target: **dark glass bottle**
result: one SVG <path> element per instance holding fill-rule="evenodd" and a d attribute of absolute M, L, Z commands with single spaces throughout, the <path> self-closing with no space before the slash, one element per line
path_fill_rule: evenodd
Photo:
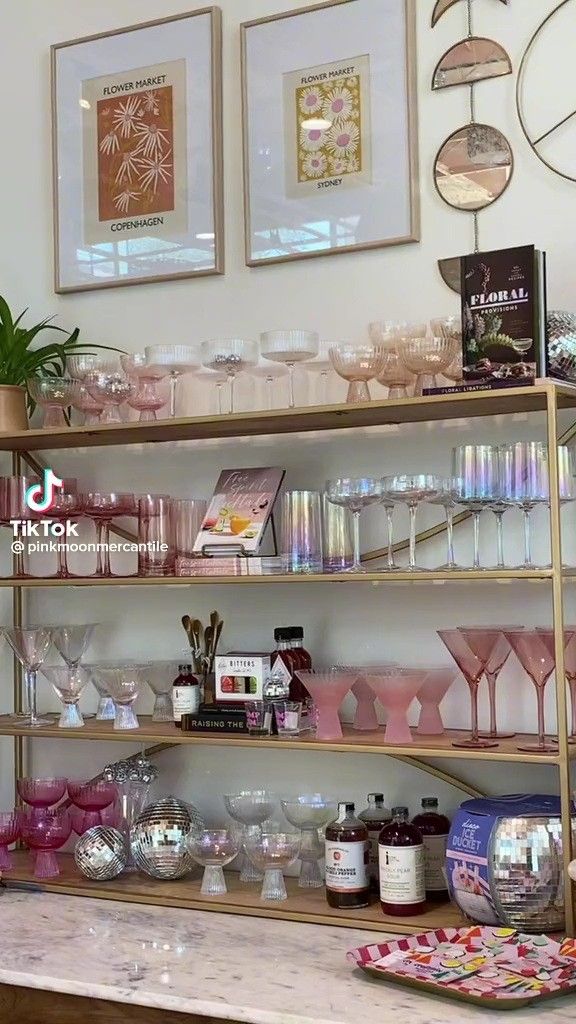
<path fill-rule="evenodd" d="M 285 688 L 287 695 L 290 691 L 290 699 L 297 699 L 292 697 L 291 691 L 294 678 L 294 673 L 299 666 L 297 657 L 291 648 L 291 639 L 289 629 L 282 627 L 274 628 L 274 639 L 276 643 L 276 648 L 271 657 L 271 672 L 272 676 L 276 676 L 285 683 Z"/>
<path fill-rule="evenodd" d="M 368 830 L 370 847 L 368 871 L 372 890 L 378 893 L 379 889 L 379 836 L 383 826 L 392 820 L 391 811 L 385 806 L 383 793 L 371 793 L 367 797 L 368 805 L 357 817 L 365 823 Z"/>
<path fill-rule="evenodd" d="M 312 670 L 312 658 L 310 653 L 304 646 L 304 629 L 300 626 L 290 627 L 292 644 L 292 649 L 296 652 L 300 659 L 300 668 L 306 671 Z"/>
<path fill-rule="evenodd" d="M 303 631 L 301 627 L 286 627 L 284 631 L 288 639 L 289 645 L 289 650 L 293 660 L 294 672 L 290 685 L 290 700 L 299 701 L 304 703 L 310 699 L 310 695 L 298 676 L 295 674 L 297 670 L 304 671 L 310 671 L 312 662 L 309 653 L 303 648 Z"/>
<path fill-rule="evenodd" d="M 424 845 L 425 861 L 425 880 L 426 898 L 432 901 L 443 901 L 449 898 L 446 880 L 444 873 L 447 841 L 450 828 L 450 821 L 445 815 L 438 813 L 438 799 L 434 797 L 428 797 L 421 800 L 422 812 L 415 816 L 412 823 L 422 833 Z"/>
<path fill-rule="evenodd" d="M 422 833 L 413 825 L 408 822 L 408 807 L 396 807 L 392 809 L 392 822 L 382 829 L 379 839 L 379 859 L 380 901 L 384 913 L 394 916 L 409 916 L 421 913 L 426 909 L 424 873 L 424 847 Z"/>
<path fill-rule="evenodd" d="M 184 714 L 196 714 L 199 708 L 200 700 L 200 688 L 198 678 L 193 674 L 191 665 L 181 664 L 179 668 L 179 673 L 173 683 L 172 692 L 174 723 L 178 729 L 182 727 L 181 719 Z"/>
<path fill-rule="evenodd" d="M 368 852 L 369 836 L 365 823 L 355 817 L 355 803 L 339 802 L 338 807 L 338 817 L 326 827 L 325 859 L 326 867 L 326 896 L 329 906 L 338 909 L 357 909 L 368 906 L 370 902 L 370 888 L 368 874 Z"/>

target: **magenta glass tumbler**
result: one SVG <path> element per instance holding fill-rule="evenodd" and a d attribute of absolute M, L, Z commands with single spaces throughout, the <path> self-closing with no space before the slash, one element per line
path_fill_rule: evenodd
<path fill-rule="evenodd" d="M 478 725 L 478 689 L 484 670 L 484 665 L 482 661 L 471 649 L 462 633 L 458 629 L 438 631 L 438 635 L 452 656 L 465 678 L 469 688 L 471 701 L 471 733 L 468 739 L 453 741 L 452 746 L 459 749 L 485 749 L 499 745 L 493 740 L 480 737 Z"/>
<path fill-rule="evenodd" d="M 13 866 L 12 859 L 8 847 L 15 842 L 21 837 L 22 817 L 22 812 L 15 810 L 5 812 L 0 812 L 0 871 L 5 871 L 10 870 Z"/>
<path fill-rule="evenodd" d="M 74 830 L 82 835 L 88 828 L 105 823 L 101 812 L 115 802 L 117 798 L 117 787 L 112 783 L 101 781 L 91 781 L 68 781 L 68 794 L 75 807 L 83 813 L 79 821 L 73 817 Z"/>
<path fill-rule="evenodd" d="M 384 736 L 384 742 L 396 745 L 412 744 L 413 739 L 407 717 L 407 713 L 412 702 L 424 683 L 427 673 L 423 670 L 407 668 L 393 668 L 384 672 L 373 675 L 367 674 L 366 679 L 373 692 L 386 712 L 386 728 Z"/>
<path fill-rule="evenodd" d="M 449 666 L 429 670 L 426 674 L 424 682 L 417 694 L 417 699 L 421 706 L 420 714 L 416 731 L 418 735 L 429 736 L 443 735 L 445 729 L 440 710 L 440 705 L 458 675 L 458 670 Z"/>
<path fill-rule="evenodd" d="M 45 810 L 40 816 L 32 811 L 24 812 L 22 818 L 22 837 L 27 846 L 35 853 L 35 864 L 34 877 L 42 879 L 57 877 L 60 873 L 55 851 L 62 848 L 70 836 L 72 829 L 71 817 L 69 811 L 63 808 Z"/>
<path fill-rule="evenodd" d="M 312 698 L 317 712 L 317 718 L 316 739 L 327 741 L 341 739 L 343 735 L 340 719 L 338 713 L 339 707 L 355 681 L 356 675 L 336 670 L 324 672 L 309 672 L 297 671 L 296 674 Z"/>

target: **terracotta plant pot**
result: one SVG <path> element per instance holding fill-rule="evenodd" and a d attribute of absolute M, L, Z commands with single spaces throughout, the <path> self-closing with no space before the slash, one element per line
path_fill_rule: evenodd
<path fill-rule="evenodd" d="M 0 433 L 14 433 L 29 429 L 26 402 L 26 393 L 23 387 L 9 385 L 0 385 Z"/>

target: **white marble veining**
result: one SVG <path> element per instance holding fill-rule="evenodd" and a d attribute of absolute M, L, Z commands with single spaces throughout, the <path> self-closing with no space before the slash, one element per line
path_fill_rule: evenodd
<path fill-rule="evenodd" d="M 126 904 L 47 894 L 8 891 L 0 894 L 0 929 L 2 936 L 0 983 L 159 1008 L 251 1024 L 384 1024 L 401 1021 L 417 1024 L 465 1024 L 469 1021 L 500 1021 L 503 1015 L 440 999 L 428 998 L 366 978 L 346 961 L 347 949 L 385 939 L 384 934 L 254 918 Z M 573 1020 L 574 999 L 556 1000 L 538 1013 L 539 1024 L 567 1024 Z M 534 1023 L 535 1013 L 521 1010 L 514 1012 L 514 1024 Z"/>

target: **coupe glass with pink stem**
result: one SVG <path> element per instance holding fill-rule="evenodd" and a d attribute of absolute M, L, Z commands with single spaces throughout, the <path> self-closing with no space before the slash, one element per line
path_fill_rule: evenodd
<path fill-rule="evenodd" d="M 16 783 L 18 794 L 21 800 L 35 811 L 42 812 L 46 809 L 55 805 L 63 798 L 67 787 L 67 779 L 62 777 L 53 777 L 41 778 L 28 777 L 18 779 Z"/>
<path fill-rule="evenodd" d="M 42 879 L 57 877 L 60 873 L 55 851 L 62 848 L 70 836 L 72 829 L 71 817 L 69 811 L 63 808 L 46 809 L 41 816 L 30 812 L 24 812 L 22 818 L 22 837 L 27 846 L 35 853 L 35 862 L 34 877 Z"/>
<path fill-rule="evenodd" d="M 137 389 L 127 400 L 128 406 L 140 412 L 139 422 L 157 421 L 157 412 L 164 408 L 168 403 L 170 398 L 170 389 L 168 380 L 157 381 L 140 378 L 137 382 Z"/>
<path fill-rule="evenodd" d="M 510 625 L 512 626 L 464 627 L 458 628 L 471 650 L 482 663 L 484 674 L 488 683 L 490 723 L 488 732 L 479 734 L 489 739 L 501 739 L 514 737 L 515 732 L 503 732 L 498 730 L 497 723 L 496 698 L 496 684 L 500 673 L 510 654 L 510 646 L 502 630 L 508 629 L 521 632 L 522 626 Z"/>
<path fill-rule="evenodd" d="M 105 492 L 88 492 L 80 496 L 81 501 L 86 515 L 94 521 L 96 529 L 96 539 L 98 547 L 97 556 L 97 567 L 94 576 L 99 578 L 112 576 L 109 546 L 110 539 L 109 535 L 111 522 L 117 517 L 137 515 L 137 500 L 135 495 L 131 493 Z"/>
<path fill-rule="evenodd" d="M 71 406 L 75 380 L 70 378 L 58 377 L 35 377 L 27 380 L 26 384 L 31 398 L 37 405 L 43 409 L 43 419 L 41 425 L 43 429 L 52 428 L 67 427 L 68 423 L 64 411 Z"/>
<path fill-rule="evenodd" d="M 564 667 L 571 698 L 571 734 L 569 738 L 569 743 L 576 743 L 576 627 L 564 627 Z M 535 627 L 537 632 L 546 646 L 551 656 L 555 660 L 555 635 L 553 629 L 545 627 Z"/>
<path fill-rule="evenodd" d="M 384 736 L 384 742 L 396 745 L 412 744 L 413 739 L 407 716 L 411 704 L 424 683 L 427 671 L 410 668 L 396 668 L 380 671 L 376 674 L 366 673 L 366 679 L 374 694 L 386 712 L 386 728 Z"/>
<path fill-rule="evenodd" d="M 121 829 L 122 817 L 118 801 L 116 799 L 114 802 L 99 812 L 102 825 L 117 829 Z M 87 815 L 84 811 L 72 803 L 69 809 L 72 822 L 72 829 L 79 836 L 84 834 L 87 829 L 84 825 L 84 821 Z"/>
<path fill-rule="evenodd" d="M 100 423 L 122 423 L 119 408 L 136 392 L 136 382 L 122 372 L 114 371 L 110 372 L 97 370 L 89 373 L 84 380 L 85 385 L 92 398 L 103 405 Z"/>
<path fill-rule="evenodd" d="M 75 380 L 73 387 L 71 399 L 72 407 L 83 414 L 83 425 L 95 425 L 100 423 L 104 405 L 99 399 L 93 398 L 82 380 Z"/>
<path fill-rule="evenodd" d="M 83 834 L 88 828 L 105 823 L 102 817 L 102 812 L 116 801 L 118 794 L 115 784 L 105 781 L 76 780 L 68 782 L 68 795 L 74 806 L 82 812 L 82 816 L 80 820 L 73 821 L 74 829 L 79 834 Z"/>
<path fill-rule="evenodd" d="M 449 666 L 444 666 L 427 671 L 424 682 L 417 694 L 417 699 L 421 706 L 420 714 L 416 731 L 418 735 L 429 736 L 440 735 L 444 733 L 445 729 L 440 710 L 440 705 L 459 673 L 459 669 Z"/>
<path fill-rule="evenodd" d="M 534 630 L 505 630 L 504 633 L 520 663 L 536 688 L 538 715 L 538 744 L 520 744 L 516 749 L 526 752 L 546 754 L 559 752 L 557 742 L 546 738 L 545 725 L 544 695 L 546 685 L 555 668 L 555 658 L 538 632 Z"/>
<path fill-rule="evenodd" d="M 338 712 L 344 698 L 350 690 L 356 679 L 356 673 L 350 673 L 337 669 L 324 671 L 312 672 L 297 671 L 296 674 L 312 698 L 317 712 L 317 718 L 316 739 L 327 741 L 341 739 L 343 735 L 341 724 Z"/>
<path fill-rule="evenodd" d="M 471 705 L 471 733 L 469 738 L 451 742 L 453 747 L 465 749 L 485 749 L 498 746 L 497 742 L 491 739 L 480 737 L 478 725 L 478 689 L 484 670 L 484 663 L 471 649 L 460 629 L 438 631 L 438 635 L 455 661 L 467 682 L 470 691 Z"/>
<path fill-rule="evenodd" d="M 10 853 L 8 847 L 14 843 L 21 837 L 22 817 L 22 812 L 17 809 L 5 812 L 0 812 L 0 872 L 10 870 L 13 866 L 12 858 Z"/>

